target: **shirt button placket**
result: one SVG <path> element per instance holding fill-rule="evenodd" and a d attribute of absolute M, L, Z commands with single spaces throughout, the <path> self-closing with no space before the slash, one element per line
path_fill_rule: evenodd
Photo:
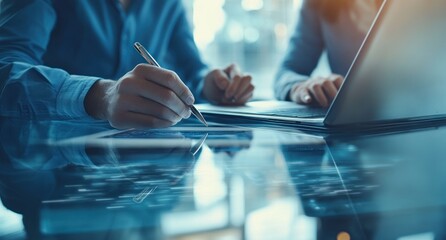
<path fill-rule="evenodd" d="M 127 62 L 129 58 L 129 50 L 132 49 L 131 46 L 129 33 L 128 29 L 129 29 L 127 22 L 124 23 L 121 35 L 120 54 L 120 72 L 126 72 L 130 70 L 131 69 L 127 69 Z"/>

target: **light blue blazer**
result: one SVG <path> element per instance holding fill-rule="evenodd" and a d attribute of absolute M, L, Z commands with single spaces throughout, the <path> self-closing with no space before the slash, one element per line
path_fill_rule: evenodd
<path fill-rule="evenodd" d="M 349 16 L 347 12 L 341 12 L 338 20 L 334 23 L 328 22 L 308 3 L 313 0 L 305 0 L 301 9 L 295 31 L 291 38 L 287 52 L 278 72 L 275 79 L 274 88 L 276 98 L 280 100 L 289 100 L 289 92 L 295 83 L 307 80 L 316 67 L 323 52 L 327 52 L 329 64 L 332 72 L 344 76 L 347 72 L 366 35 L 364 31 L 359 29 L 355 22 Z"/>

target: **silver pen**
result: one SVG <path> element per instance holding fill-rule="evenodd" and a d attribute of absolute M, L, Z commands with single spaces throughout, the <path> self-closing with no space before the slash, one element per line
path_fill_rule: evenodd
<path fill-rule="evenodd" d="M 141 56 L 151 65 L 158 67 L 160 67 L 160 66 L 156 61 L 144 47 L 138 42 L 136 42 L 135 44 L 134 42 L 134 47 Z M 191 112 L 197 119 L 207 127 L 208 125 L 206 121 L 203 116 L 194 105 L 189 105 Z"/>

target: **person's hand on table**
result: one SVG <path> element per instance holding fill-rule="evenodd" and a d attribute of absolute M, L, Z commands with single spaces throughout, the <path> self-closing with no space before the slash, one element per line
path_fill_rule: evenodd
<path fill-rule="evenodd" d="M 292 101 L 300 104 L 317 106 L 326 108 L 330 106 L 342 84 L 344 79 L 341 75 L 332 74 L 327 77 L 319 77 L 311 78 L 304 82 L 300 82 L 295 84 L 291 89 L 289 96 Z"/>
<path fill-rule="evenodd" d="M 214 104 L 225 105 L 242 105 L 246 103 L 253 95 L 254 87 L 252 83 L 251 84 L 252 78 L 250 75 L 243 75 L 240 71 L 236 65 L 233 64 L 222 70 L 216 69 L 208 73 L 205 79 L 203 90 L 203 97 L 210 102 Z"/>
<path fill-rule="evenodd" d="M 88 114 L 97 119 L 107 120 L 111 126 L 119 129 L 130 128 L 159 128 L 172 126 L 181 120 L 190 117 L 191 113 L 188 105 L 192 105 L 195 100 L 191 92 L 187 87 L 174 72 L 146 64 L 140 64 L 131 71 L 126 74 L 117 81 L 109 80 L 100 80 L 95 83 L 87 94 L 84 103 L 85 108 Z"/>

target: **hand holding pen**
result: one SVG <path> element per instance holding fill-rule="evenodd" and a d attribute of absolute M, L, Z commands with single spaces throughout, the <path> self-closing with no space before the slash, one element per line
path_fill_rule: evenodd
<path fill-rule="evenodd" d="M 127 73 L 117 81 L 103 79 L 95 82 L 85 97 L 84 104 L 85 109 L 89 115 L 95 118 L 107 120 L 111 126 L 119 129 L 134 128 L 162 128 L 174 125 L 183 119 L 191 117 L 191 107 L 194 103 L 195 99 L 192 93 L 189 89 L 181 80 L 175 72 L 147 64 L 139 64 L 132 70 Z"/>
<path fill-rule="evenodd" d="M 155 66 L 160 68 L 161 67 L 157 62 L 143 46 L 138 42 L 137 41 L 134 45 L 134 47 L 136 50 L 150 65 Z M 190 109 L 192 114 L 202 123 L 206 126 L 208 126 L 207 122 L 206 121 L 200 112 L 196 109 L 194 105 L 190 104 L 191 103 L 187 103 L 185 104 L 189 104 Z"/>

